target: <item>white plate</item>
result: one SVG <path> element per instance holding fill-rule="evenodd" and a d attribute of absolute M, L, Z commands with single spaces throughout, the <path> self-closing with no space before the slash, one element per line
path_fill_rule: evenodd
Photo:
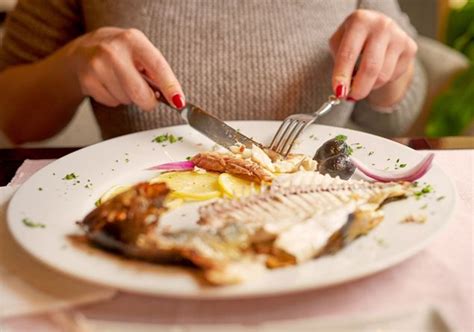
<path fill-rule="evenodd" d="M 144 170 L 153 165 L 174 160 L 182 160 L 200 151 L 209 150 L 213 145 L 210 141 L 187 126 L 177 126 L 127 135 L 87 147 L 53 162 L 32 176 L 17 192 L 10 203 L 8 211 L 8 223 L 14 237 L 33 256 L 55 269 L 88 281 L 134 292 L 177 297 L 202 298 L 232 298 L 279 294 L 328 286 L 363 277 L 394 265 L 421 250 L 450 219 L 455 203 L 455 190 L 447 176 L 435 165 L 420 181 L 430 183 L 436 191 L 419 200 L 412 198 L 387 205 L 385 220 L 367 236 L 358 239 L 335 255 L 323 257 L 298 266 L 272 270 L 255 280 L 238 285 L 222 287 L 214 287 L 203 284 L 194 274 L 184 268 L 163 266 L 112 259 L 106 255 L 81 249 L 71 244 L 66 235 L 80 232 L 76 223 L 94 208 L 94 202 L 106 191 L 116 184 L 130 184 L 152 178 L 156 173 Z M 420 153 L 392 141 L 371 135 L 341 128 L 316 125 L 305 131 L 297 150 L 312 155 L 323 142 L 339 134 L 347 135 L 357 157 L 382 169 L 387 167 L 394 169 L 395 163 L 413 165 L 423 157 Z M 242 122 L 231 122 L 235 128 L 263 143 L 269 142 L 279 123 L 267 121 Z M 151 141 L 154 137 L 165 133 L 184 137 L 183 141 L 165 146 Z M 426 224 L 400 223 L 402 219 L 410 213 L 427 214 Z M 182 213 L 175 212 L 163 218 L 163 223 L 178 224 L 195 221 L 181 218 Z M 21 220 L 25 218 L 45 224 L 46 228 L 33 228 L 25 226 Z M 73 172 L 78 176 L 79 184 L 74 180 L 64 180 L 63 176 Z M 192 211 L 196 205 L 186 208 Z"/>

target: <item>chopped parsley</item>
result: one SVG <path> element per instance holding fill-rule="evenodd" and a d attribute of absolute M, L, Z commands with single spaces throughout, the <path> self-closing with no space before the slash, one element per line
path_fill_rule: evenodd
<path fill-rule="evenodd" d="M 368 154 L 368 156 L 370 156 L 374 154 L 374 151 L 370 151 Z"/>
<path fill-rule="evenodd" d="M 384 239 L 376 237 L 374 239 L 377 244 L 382 247 L 386 247 L 387 245 Z"/>
<path fill-rule="evenodd" d="M 101 205 L 101 202 L 100 197 L 99 199 L 95 201 L 94 205 L 97 207 Z"/>
<path fill-rule="evenodd" d="M 151 141 L 153 142 L 160 143 L 164 142 L 168 140 L 168 134 L 165 134 L 157 136 Z"/>
<path fill-rule="evenodd" d="M 359 149 L 357 150 L 362 149 L 365 147 L 360 143 L 354 143 L 350 145 L 354 146 L 356 149 Z"/>
<path fill-rule="evenodd" d="M 188 159 L 188 161 L 192 159 L 192 157 L 191 156 L 187 156 L 186 159 L 187 161 Z"/>
<path fill-rule="evenodd" d="M 405 163 L 404 164 L 400 164 L 399 167 L 400 168 L 404 168 L 408 165 Z"/>
<path fill-rule="evenodd" d="M 335 138 L 335 140 L 342 142 L 346 141 L 347 140 L 347 136 L 345 135 L 339 134 L 341 135 L 337 135 Z"/>
<path fill-rule="evenodd" d="M 44 189 L 42 187 L 38 187 L 38 191 L 42 191 Z"/>
<path fill-rule="evenodd" d="M 63 180 L 70 180 L 77 179 L 78 176 L 74 173 L 68 173 L 70 174 L 66 174 L 63 178 Z"/>
<path fill-rule="evenodd" d="M 399 163 L 400 160 L 399 157 L 396 161 L 396 163 Z"/>
<path fill-rule="evenodd" d="M 417 198 L 415 199 L 419 199 L 429 193 L 433 192 L 433 188 L 432 186 L 428 184 L 429 185 L 424 186 L 421 190 L 414 193 L 414 196 Z"/>
<path fill-rule="evenodd" d="M 347 155 L 349 156 L 353 154 L 353 150 L 351 146 L 347 146 Z"/>
<path fill-rule="evenodd" d="M 166 133 L 155 137 L 152 141 L 152 142 L 159 143 L 163 143 L 168 142 L 171 144 L 178 142 L 183 140 L 183 137 L 181 136 L 178 137 L 174 135 Z"/>
<path fill-rule="evenodd" d="M 47 226 L 41 223 L 38 223 L 34 222 L 27 218 L 23 218 L 22 221 L 23 224 L 28 227 L 33 228 L 44 228 Z"/>
<path fill-rule="evenodd" d="M 439 197 L 435 200 L 439 201 L 443 200 L 445 197 L 446 196 L 441 196 Z"/>

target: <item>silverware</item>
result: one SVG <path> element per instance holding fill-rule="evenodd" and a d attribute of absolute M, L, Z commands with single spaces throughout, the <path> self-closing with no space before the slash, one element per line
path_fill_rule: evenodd
<path fill-rule="evenodd" d="M 339 104 L 340 100 L 334 96 L 330 96 L 326 102 L 314 113 L 302 114 L 294 114 L 287 117 L 281 125 L 273 138 L 269 148 L 275 152 L 285 157 L 287 156 L 299 136 L 307 127 L 315 122 L 319 116 L 324 115 L 332 109 L 332 106 Z"/>
<path fill-rule="evenodd" d="M 159 93 L 159 97 L 158 100 L 178 112 L 185 121 L 193 128 L 209 138 L 216 143 L 226 148 L 241 144 L 248 148 L 251 148 L 253 144 L 260 146 L 262 145 L 245 136 L 216 117 L 203 110 L 197 106 L 187 102 L 184 108 L 178 109 L 169 103 L 163 96 L 156 84 L 147 77 L 143 75 L 142 76 L 153 90 Z"/>

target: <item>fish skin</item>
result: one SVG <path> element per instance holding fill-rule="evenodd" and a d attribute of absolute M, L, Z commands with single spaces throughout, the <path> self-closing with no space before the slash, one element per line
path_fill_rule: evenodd
<path fill-rule="evenodd" d="M 265 169 L 263 167 L 256 163 L 247 159 L 242 159 L 230 154 L 226 154 L 215 152 L 203 152 L 194 156 L 191 160 L 197 167 L 210 171 L 222 173 L 226 172 L 227 173 L 238 176 L 251 181 L 259 182 L 271 182 L 273 178 L 273 174 Z"/>

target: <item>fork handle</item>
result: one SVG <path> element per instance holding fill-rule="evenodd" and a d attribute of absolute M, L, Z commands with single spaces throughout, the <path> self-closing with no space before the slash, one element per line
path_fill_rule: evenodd
<path fill-rule="evenodd" d="M 316 118 L 329 112 L 333 106 L 339 104 L 340 100 L 333 96 L 330 96 L 328 100 L 324 103 L 321 106 L 318 110 L 313 113 L 314 116 L 316 121 Z"/>

